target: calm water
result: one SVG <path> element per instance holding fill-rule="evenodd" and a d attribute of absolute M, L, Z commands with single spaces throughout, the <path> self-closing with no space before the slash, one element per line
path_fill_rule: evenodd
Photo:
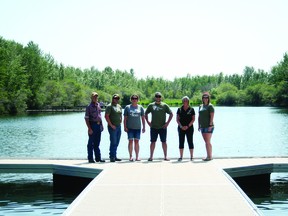
<path fill-rule="evenodd" d="M 255 204 L 262 212 L 265 216 L 282 216 L 287 215 L 288 209 L 288 173 L 272 173 L 270 179 L 271 179 L 270 184 L 270 193 L 258 195 L 256 194 L 247 194 L 250 198 Z"/>
<path fill-rule="evenodd" d="M 84 113 L 69 113 L 65 114 L 42 114 L 19 117 L 12 117 L 0 118 L 0 158 L 56 158 L 79 159 L 86 159 L 87 131 L 84 119 Z M 215 118 L 215 132 L 212 137 L 213 151 L 214 157 L 263 156 L 288 156 L 288 111 L 279 109 L 263 107 L 258 108 L 252 107 L 216 107 Z M 179 154 L 176 118 L 175 114 L 168 128 L 168 135 L 167 139 L 168 147 L 168 156 L 171 158 L 178 158 Z M 140 156 L 144 159 L 149 157 L 149 147 L 150 141 L 149 128 L 145 133 L 141 134 L 140 147 Z M 195 157 L 201 157 L 205 156 L 205 147 L 200 133 L 196 130 L 194 133 Z M 106 125 L 106 121 L 103 121 L 105 126 L 102 135 L 102 141 L 100 146 L 103 158 L 108 158 L 109 154 L 109 137 Z M 118 152 L 119 158 L 128 158 L 127 141 L 127 136 L 123 130 Z M 155 151 L 155 157 L 163 158 L 163 153 L 159 139 Z M 184 152 L 185 157 L 189 157 L 188 149 L 186 144 Z M 176 114 L 176 108 L 173 108 L 173 113 Z M 197 123 L 194 123 L 194 127 L 197 127 Z"/>
<path fill-rule="evenodd" d="M 75 193 L 64 193 L 60 191 L 54 191 L 53 188 L 52 174 L 22 174 L 8 173 L 6 174 L 0 174 L 0 215 L 11 216 L 21 216 L 25 215 L 29 216 L 48 215 L 61 215 L 64 211 L 75 198 L 79 194 Z"/>
<path fill-rule="evenodd" d="M 41 114 L 18 117 L 0 117 L 0 158 L 42 158 L 65 159 L 86 159 L 87 131 L 84 119 L 84 113 L 51 114 Z M 288 147 L 287 143 L 288 137 L 288 111 L 282 109 L 263 107 L 216 107 L 215 118 L 215 131 L 212 138 L 213 150 L 214 157 L 231 157 L 254 156 L 288 156 Z M 168 128 L 168 135 L 167 139 L 168 147 L 168 156 L 171 158 L 178 158 L 179 154 L 176 118 L 176 108 L 173 108 L 174 116 Z M 205 147 L 200 133 L 195 129 L 194 136 L 194 157 L 205 157 Z M 140 146 L 140 155 L 143 160 L 149 157 L 149 127 L 147 127 L 147 132 L 141 135 Z M 106 125 L 106 121 L 103 121 L 105 130 L 102 134 L 102 141 L 100 146 L 103 159 L 107 159 L 109 155 L 109 137 Z M 118 157 L 123 158 L 128 158 L 127 141 L 127 135 L 123 130 L 120 144 L 118 150 Z M 271 199 L 266 197 L 263 203 L 258 204 L 262 209 L 275 207 L 275 201 L 271 202 Z M 158 140 L 155 151 L 155 158 L 162 158 L 163 154 L 160 142 Z M 184 157 L 189 157 L 187 145 L 185 143 Z M 284 202 L 281 203 L 287 208 L 287 202 L 288 198 L 284 196 Z M 271 210 L 264 215 L 273 215 Z M 197 128 L 197 122 L 195 122 L 193 127 Z M 196 106 L 195 110 L 197 114 Z"/>

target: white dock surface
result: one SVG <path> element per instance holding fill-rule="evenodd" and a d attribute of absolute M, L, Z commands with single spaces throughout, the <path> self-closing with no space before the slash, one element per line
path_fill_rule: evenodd
<path fill-rule="evenodd" d="M 73 165 L 100 169 L 104 169 L 86 188 L 74 201 L 63 214 L 71 216 L 95 215 L 104 216 L 170 216 L 203 215 L 240 216 L 259 215 L 259 211 L 246 195 L 230 181 L 224 173 L 223 168 L 228 168 L 257 165 L 276 163 L 283 163 L 288 164 L 288 158 L 232 158 L 230 159 L 215 159 L 212 161 L 204 162 L 200 159 L 196 159 L 192 162 L 188 159 L 178 162 L 175 158 L 170 161 L 154 160 L 152 163 L 145 160 L 138 162 L 130 162 L 126 160 L 120 162 L 112 163 L 108 162 L 100 164 L 89 164 L 85 161 L 77 160 L 0 160 L 0 164 L 10 163 L 36 163 L 41 164 L 45 163 L 67 165 Z"/>

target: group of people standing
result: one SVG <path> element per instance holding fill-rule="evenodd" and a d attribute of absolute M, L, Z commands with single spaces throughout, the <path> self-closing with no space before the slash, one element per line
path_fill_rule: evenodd
<path fill-rule="evenodd" d="M 133 147 L 135 152 L 135 161 L 140 161 L 139 152 L 139 141 L 142 133 L 146 132 L 145 120 L 150 127 L 150 156 L 147 161 L 153 161 L 153 157 L 156 143 L 159 135 L 164 155 L 164 160 L 168 161 L 167 152 L 167 128 L 173 117 L 173 113 L 168 105 L 162 101 L 162 94 L 159 92 L 155 92 L 154 102 L 149 104 L 146 110 L 138 103 L 139 99 L 139 95 L 133 94 L 130 98 L 131 104 L 127 105 L 124 110 L 123 118 L 124 130 L 127 134 L 128 138 L 128 143 L 129 161 L 134 161 L 133 154 Z M 101 134 L 104 129 L 102 120 L 100 103 L 98 101 L 98 93 L 92 91 L 91 98 L 91 103 L 86 107 L 85 120 L 88 130 L 88 139 L 87 150 L 89 163 L 102 162 L 106 162 L 101 157 L 101 152 L 99 147 L 101 139 Z M 182 161 L 185 140 L 185 136 L 188 143 L 190 154 L 190 159 L 193 160 L 193 152 L 194 148 L 193 139 L 194 129 L 193 125 L 195 120 L 195 110 L 190 105 L 188 96 L 182 97 L 182 106 L 177 109 L 177 115 L 176 120 L 178 125 L 179 147 L 180 156 L 178 161 Z M 105 108 L 105 118 L 107 122 L 108 131 L 110 136 L 110 141 L 109 156 L 110 162 L 121 161 L 117 156 L 117 150 L 121 136 L 122 112 L 122 108 L 119 104 L 120 97 L 117 93 L 112 96 L 112 102 Z M 198 130 L 200 131 L 205 142 L 207 155 L 203 160 L 208 161 L 212 160 L 212 148 L 211 139 L 214 128 L 214 108 L 210 101 L 210 96 L 208 92 L 202 94 L 202 103 L 199 107 L 198 114 Z M 151 120 L 148 119 L 151 112 Z M 93 158 L 93 152 L 95 155 L 95 161 Z M 166 115 L 168 115 L 168 120 L 166 121 Z"/>

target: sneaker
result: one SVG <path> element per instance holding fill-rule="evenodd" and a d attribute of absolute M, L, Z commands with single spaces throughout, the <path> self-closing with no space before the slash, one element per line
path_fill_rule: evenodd
<path fill-rule="evenodd" d="M 208 158 L 204 158 L 201 160 L 206 161 L 211 161 L 213 159 L 211 158 L 210 158 L 206 157 Z"/>
<path fill-rule="evenodd" d="M 181 157 L 179 158 L 178 159 L 179 162 L 183 160 L 182 159 Z"/>

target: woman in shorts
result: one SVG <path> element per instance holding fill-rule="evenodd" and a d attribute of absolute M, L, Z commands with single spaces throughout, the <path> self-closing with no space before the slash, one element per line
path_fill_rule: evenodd
<path fill-rule="evenodd" d="M 128 137 L 128 141 L 129 161 L 133 162 L 134 160 L 132 155 L 133 151 L 133 140 L 134 142 L 134 147 L 136 159 L 136 161 L 140 161 L 139 154 L 139 143 L 141 131 L 141 121 L 142 123 L 142 133 L 146 132 L 145 131 L 145 127 L 144 108 L 140 105 L 138 103 L 139 99 L 138 95 L 135 94 L 130 97 L 131 103 L 131 104 L 126 106 L 124 110 L 124 122 L 123 120 L 124 126 L 124 131 L 127 132 Z"/>
<path fill-rule="evenodd" d="M 214 130 L 214 121 L 213 123 L 214 117 L 214 108 L 212 104 L 210 102 L 210 96 L 208 92 L 204 92 L 202 96 L 202 103 L 199 107 L 198 124 L 198 130 L 202 132 L 202 136 L 205 142 L 207 155 L 206 158 L 203 158 L 203 161 L 208 161 L 212 160 L 212 147 L 211 140 L 212 134 Z"/>

